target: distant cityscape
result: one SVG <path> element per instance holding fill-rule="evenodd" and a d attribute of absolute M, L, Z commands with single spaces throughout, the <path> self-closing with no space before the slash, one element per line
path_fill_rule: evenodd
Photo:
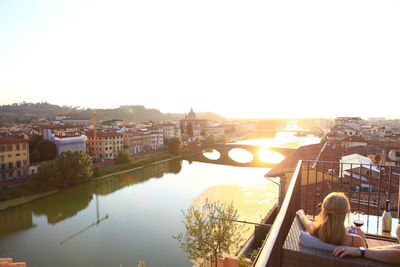
<path fill-rule="evenodd" d="M 245 137 L 250 134 L 259 133 L 266 129 L 278 129 L 291 124 L 284 120 L 265 121 L 245 121 L 211 120 L 207 118 L 206 114 L 196 114 L 192 109 L 180 119 L 156 121 L 136 122 L 122 120 L 118 118 L 104 121 L 97 121 L 100 116 L 96 111 L 80 112 L 73 109 L 73 111 L 60 112 L 51 119 L 44 118 L 37 118 L 29 123 L 3 123 L 0 127 L 0 153 L 1 163 L 0 176 L 1 182 L 22 178 L 37 173 L 40 160 L 35 158 L 37 152 L 29 141 L 35 135 L 49 141 L 55 146 L 56 156 L 67 150 L 87 152 L 94 162 L 116 159 L 118 151 L 124 150 L 133 156 L 138 154 L 165 151 L 167 142 L 172 137 L 180 137 L 186 143 L 199 143 L 208 136 L 225 140 L 233 140 Z M 301 126 L 320 131 L 321 144 L 325 143 L 342 148 L 343 156 L 354 147 L 358 147 L 363 151 L 369 151 L 361 154 L 370 158 L 372 163 L 383 164 L 400 165 L 400 121 L 381 118 L 371 118 L 364 120 L 358 117 L 339 117 L 334 120 L 312 119 L 307 120 L 307 124 L 299 122 L 296 126 Z M 22 103 L 9 106 L 22 108 L 28 106 L 32 106 L 36 104 Z M 6 105 L 0 111 L 4 112 Z"/>

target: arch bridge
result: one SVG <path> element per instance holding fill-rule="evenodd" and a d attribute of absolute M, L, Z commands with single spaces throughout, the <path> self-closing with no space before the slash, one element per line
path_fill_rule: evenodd
<path fill-rule="evenodd" d="M 212 145 L 192 145 L 186 146 L 193 154 L 196 158 L 196 161 L 218 164 L 238 166 L 245 167 L 265 167 L 269 168 L 273 167 L 277 165 L 276 163 L 270 163 L 262 161 L 259 157 L 258 153 L 261 148 L 267 148 L 268 150 L 276 152 L 286 157 L 295 151 L 296 149 L 285 148 L 277 147 L 268 147 L 251 145 L 239 144 L 216 144 Z M 244 163 L 238 162 L 232 159 L 229 155 L 229 151 L 237 148 L 243 149 L 249 152 L 253 155 L 252 161 Z M 219 159 L 214 160 L 208 158 L 203 155 L 203 153 L 211 150 L 216 150 L 220 155 Z"/>

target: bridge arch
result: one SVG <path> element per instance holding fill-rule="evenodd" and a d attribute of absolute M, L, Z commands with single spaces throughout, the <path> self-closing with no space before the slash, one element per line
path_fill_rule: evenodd
<path fill-rule="evenodd" d="M 271 163 L 265 162 L 260 160 L 259 153 L 261 146 L 246 145 L 240 144 L 216 144 L 214 145 L 192 145 L 187 147 L 192 153 L 200 157 L 200 161 L 204 162 L 221 164 L 238 166 L 249 167 L 274 167 L 277 163 Z M 253 155 L 253 159 L 249 162 L 239 162 L 233 159 L 229 155 L 230 150 L 237 148 L 244 149 Z M 268 149 L 279 153 L 284 156 L 286 156 L 293 152 L 296 149 L 281 148 L 273 147 L 269 147 Z M 219 159 L 210 159 L 204 156 L 203 152 L 211 149 L 217 151 L 220 155 Z"/>

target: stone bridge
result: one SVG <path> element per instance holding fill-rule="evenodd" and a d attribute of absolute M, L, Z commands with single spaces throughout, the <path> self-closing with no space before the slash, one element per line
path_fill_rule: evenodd
<path fill-rule="evenodd" d="M 185 147 L 193 153 L 193 155 L 196 161 L 218 164 L 239 166 L 246 167 L 264 167 L 271 168 L 277 165 L 274 163 L 268 163 L 263 161 L 259 159 L 258 153 L 261 148 L 267 148 L 268 150 L 276 152 L 286 157 L 287 156 L 295 151 L 296 149 L 285 148 L 277 147 L 267 147 L 250 145 L 240 144 L 215 144 L 213 145 L 190 145 Z M 244 149 L 249 152 L 253 155 L 253 160 L 249 162 L 245 163 L 238 162 L 229 157 L 229 151 L 236 148 Z M 220 153 L 220 158 L 215 160 L 207 158 L 203 154 L 203 153 L 211 150 L 215 150 Z"/>

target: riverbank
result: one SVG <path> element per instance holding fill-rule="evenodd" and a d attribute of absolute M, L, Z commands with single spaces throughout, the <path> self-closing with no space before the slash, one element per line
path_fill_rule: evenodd
<path fill-rule="evenodd" d="M 15 206 L 27 203 L 40 198 L 57 193 L 61 190 L 48 186 L 43 188 L 37 185 L 32 180 L 28 183 L 11 188 L 0 189 L 0 195 L 4 200 L 0 201 L 0 211 Z M 136 159 L 129 163 L 108 165 L 95 167 L 96 169 L 97 175 L 92 177 L 88 182 L 99 180 L 115 175 L 132 171 L 163 162 L 175 159 L 182 158 L 178 156 L 167 153 L 160 153 L 162 154 L 150 155 L 144 158 Z"/>

